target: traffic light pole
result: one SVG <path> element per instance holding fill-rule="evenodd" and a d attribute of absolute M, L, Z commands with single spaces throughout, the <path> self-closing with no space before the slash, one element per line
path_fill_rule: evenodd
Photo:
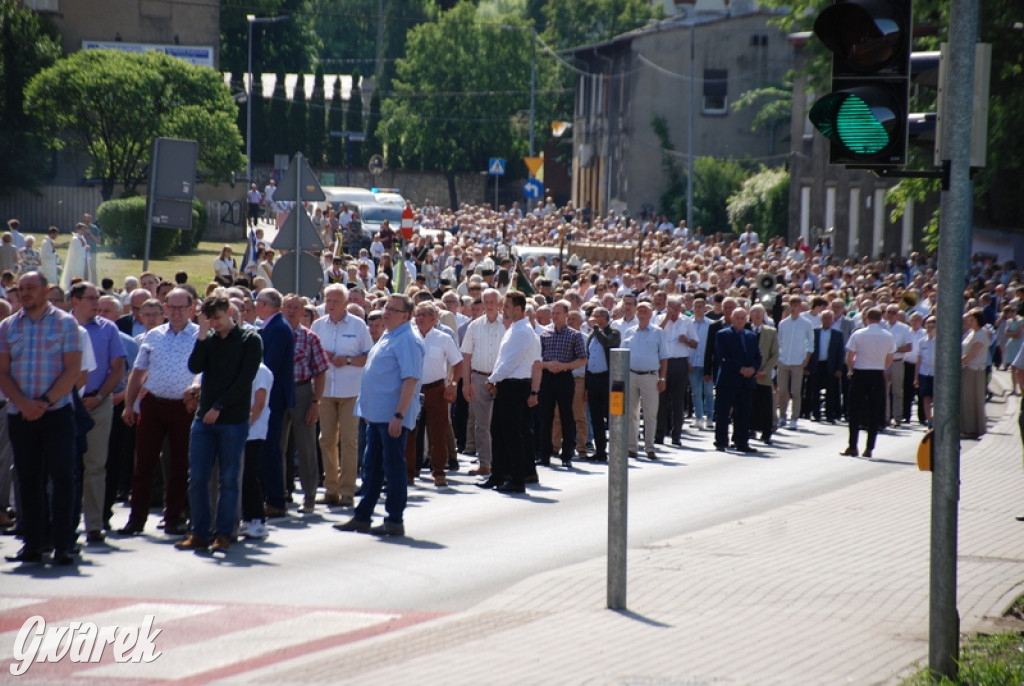
<path fill-rule="evenodd" d="M 935 678 L 943 676 L 956 680 L 959 645 L 959 618 L 956 605 L 959 478 L 959 405 L 961 378 L 961 343 L 964 272 L 967 262 L 972 224 L 973 198 L 970 170 L 975 45 L 978 31 L 978 0 L 952 0 L 950 11 L 949 48 L 949 92 L 942 95 L 948 103 L 945 112 L 949 120 L 942 123 L 943 149 L 948 155 L 948 189 L 942 193 L 938 259 L 937 319 L 938 323 L 935 369 L 937 379 L 935 399 L 935 437 L 932 482 L 931 543 L 929 621 L 929 668 Z"/>

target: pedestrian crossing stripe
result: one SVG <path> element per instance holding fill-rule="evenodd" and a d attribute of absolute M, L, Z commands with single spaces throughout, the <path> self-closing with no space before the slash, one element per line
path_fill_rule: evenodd
<path fill-rule="evenodd" d="M 66 597 L 35 598 L 0 596 L 0 681 L 5 681 L 12 668 L 35 656 L 62 655 L 56 662 L 32 662 L 27 672 L 17 678 L 19 682 L 81 683 L 128 683 L 200 684 L 241 674 L 301 656 L 355 642 L 442 616 L 437 613 L 245 604 L 198 601 L 192 602 L 157 599 Z M 99 653 L 98 662 L 76 662 L 46 641 L 71 640 L 68 628 L 90 623 L 97 628 L 114 627 L 145 633 L 146 616 L 152 616 L 151 638 L 158 657 L 152 661 L 117 662 L 112 644 Z M 47 633 L 31 656 L 27 655 L 28 642 L 18 640 L 26 621 L 35 616 L 44 618 Z"/>

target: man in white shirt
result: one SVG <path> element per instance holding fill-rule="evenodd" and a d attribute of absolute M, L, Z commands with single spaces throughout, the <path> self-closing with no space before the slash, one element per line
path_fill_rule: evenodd
<path fill-rule="evenodd" d="M 783 318 L 778 327 L 779 349 L 779 361 L 777 369 L 778 399 L 778 415 L 780 427 L 785 424 L 787 406 L 792 398 L 792 411 L 790 415 L 789 428 L 795 431 L 797 427 L 797 420 L 800 415 L 803 379 L 806 366 L 814 347 L 814 328 L 810 320 L 800 316 L 802 309 L 802 298 L 795 294 L 789 301 L 789 316 Z"/>
<path fill-rule="evenodd" d="M 492 474 L 479 486 L 507 493 L 520 493 L 525 491 L 526 461 L 533 462 L 533 447 L 530 441 L 530 415 L 526 408 L 537 406 L 540 382 L 541 343 L 526 317 L 526 296 L 517 291 L 509 291 L 504 298 L 503 316 L 510 324 L 503 337 L 492 374 L 488 377 L 486 390 L 496 396 L 492 411 Z"/>
<path fill-rule="evenodd" d="M 888 304 L 885 310 L 885 322 L 881 325 L 892 334 L 896 347 L 892 365 L 886 378 L 885 409 L 884 420 L 886 425 L 891 421 L 895 426 L 899 426 L 903 414 L 904 396 L 904 355 L 912 350 L 913 335 L 911 328 L 900 320 L 901 312 L 899 306 L 895 304 Z"/>
<path fill-rule="evenodd" d="M 447 487 L 445 469 L 448 457 L 448 436 L 450 429 L 450 403 L 454 401 L 463 357 L 459 351 L 453 337 L 438 328 L 438 313 L 434 302 L 426 301 L 418 304 L 414 311 L 415 329 L 423 340 L 425 348 L 421 390 L 423 402 L 416 429 L 409 432 L 406 447 L 407 474 L 410 482 L 418 476 L 420 468 L 417 446 L 418 438 L 425 428 L 429 439 L 431 472 L 436 487 Z"/>
<path fill-rule="evenodd" d="M 363 320 L 347 312 L 348 290 L 343 284 L 331 284 L 325 290 L 324 298 L 326 314 L 313 322 L 311 329 L 318 336 L 331 364 L 326 373 L 324 391 L 320 404 L 320 432 L 319 442 L 325 475 L 324 483 L 325 494 L 322 502 L 331 505 L 353 506 L 354 502 L 355 486 L 358 467 L 358 437 L 359 421 L 353 412 L 360 387 L 363 368 L 373 343 L 366 324 Z"/>
<path fill-rule="evenodd" d="M 681 447 L 681 432 L 683 427 L 688 379 L 690 350 L 697 348 L 698 340 L 691 320 L 682 314 L 682 299 L 678 296 L 672 296 L 667 299 L 665 316 L 660 325 L 662 329 L 668 358 L 667 363 L 665 390 L 660 393 L 655 443 L 661 443 L 666 435 L 670 435 L 673 445 Z"/>
<path fill-rule="evenodd" d="M 849 432 L 849 446 L 841 455 L 858 457 L 858 437 L 861 424 L 866 425 L 868 433 L 867 446 L 862 456 L 872 458 L 878 431 L 879 408 L 885 394 L 885 372 L 891 365 L 897 347 L 892 334 L 881 326 L 882 313 L 880 309 L 873 307 L 863 314 L 867 326 L 854 332 L 847 344 L 847 364 L 851 378 L 849 406 L 850 411 Z"/>
<path fill-rule="evenodd" d="M 486 381 L 492 372 L 498 356 L 498 351 L 506 329 L 500 314 L 501 300 L 499 292 L 494 289 L 485 289 L 481 297 L 484 314 L 468 324 L 461 345 L 463 360 L 463 395 L 469 403 L 474 420 L 475 446 L 479 464 L 478 468 L 470 471 L 470 475 L 490 476 L 492 468 L 492 449 L 490 429 L 494 397 L 486 391 Z"/>

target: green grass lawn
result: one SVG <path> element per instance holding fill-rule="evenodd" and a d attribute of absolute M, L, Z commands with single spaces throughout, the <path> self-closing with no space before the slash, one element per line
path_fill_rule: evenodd
<path fill-rule="evenodd" d="M 186 255 L 174 255 L 164 260 L 150 260 L 149 270 L 172 282 L 174 274 L 179 271 L 186 271 L 191 282 L 203 293 L 203 288 L 214 276 L 213 263 L 225 243 L 221 242 L 202 241 L 194 252 Z M 123 259 L 115 257 L 109 249 L 101 248 L 97 257 L 97 266 L 101 277 L 109 277 L 114 280 L 116 289 L 122 288 L 125 277 L 130 275 L 137 276 L 143 271 L 142 259 Z M 62 260 L 66 260 L 70 235 L 61 235 L 56 242 L 57 248 Z M 234 256 L 240 267 L 245 248 L 245 242 L 230 243 Z"/>
<path fill-rule="evenodd" d="M 953 681 L 944 677 L 940 680 L 933 680 L 928 675 L 927 670 L 922 670 L 903 682 L 903 686 L 1014 686 L 1024 683 L 1024 636 L 1016 631 L 988 635 L 982 634 L 973 637 L 961 646 L 960 659 L 959 680 Z"/>

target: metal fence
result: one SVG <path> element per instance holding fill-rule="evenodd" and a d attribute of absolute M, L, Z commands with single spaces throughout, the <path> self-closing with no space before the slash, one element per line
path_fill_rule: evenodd
<path fill-rule="evenodd" d="M 83 213 L 95 214 L 97 208 L 101 202 L 101 196 L 98 188 L 81 186 L 48 186 L 39 189 L 40 196 L 24 190 L 17 190 L 13 194 L 0 196 L 0 220 L 5 228 L 7 219 L 16 218 L 21 221 L 21 232 L 26 235 L 43 235 L 50 225 L 56 226 L 64 233 L 72 232 L 76 223 L 80 221 Z"/>

